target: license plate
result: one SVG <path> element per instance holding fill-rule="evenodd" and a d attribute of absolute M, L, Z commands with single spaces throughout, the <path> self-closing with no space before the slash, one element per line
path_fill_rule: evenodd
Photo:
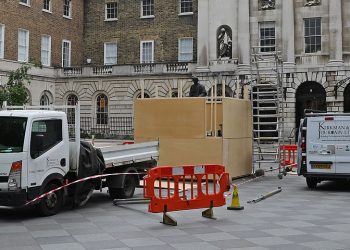
<path fill-rule="evenodd" d="M 312 164 L 311 167 L 313 169 L 331 169 L 331 164 Z"/>

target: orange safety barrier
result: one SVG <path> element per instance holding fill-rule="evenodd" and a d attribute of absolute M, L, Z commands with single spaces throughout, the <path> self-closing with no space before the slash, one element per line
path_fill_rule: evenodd
<path fill-rule="evenodd" d="M 289 144 L 291 145 L 281 145 L 280 148 L 280 155 L 281 165 L 287 167 L 291 169 L 296 166 L 296 157 L 297 145 L 293 144 Z"/>
<path fill-rule="evenodd" d="M 224 193 L 230 189 L 229 174 L 225 172 L 225 167 L 220 165 L 195 165 L 191 166 L 183 166 L 175 167 L 167 166 L 150 169 L 144 179 L 145 183 L 144 188 L 144 197 L 150 199 L 149 212 L 156 213 L 164 212 L 163 223 L 177 226 L 177 222 L 167 215 L 166 212 L 203 208 L 210 208 L 201 214 L 205 217 L 213 219 L 212 208 L 226 205 Z"/>

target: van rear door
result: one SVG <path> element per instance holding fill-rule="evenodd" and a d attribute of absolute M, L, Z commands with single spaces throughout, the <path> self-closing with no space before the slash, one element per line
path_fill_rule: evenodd
<path fill-rule="evenodd" d="M 335 123 L 337 126 L 336 128 L 337 134 L 334 139 L 335 140 L 336 166 L 336 173 L 339 174 L 349 174 L 350 172 L 350 116 L 335 116 L 334 119 Z"/>
<path fill-rule="evenodd" d="M 332 128 L 334 128 L 336 121 L 332 120 L 325 116 L 320 116 L 318 117 L 309 117 L 307 124 L 306 146 L 307 160 L 307 172 L 310 173 L 330 173 L 328 174 L 336 173 L 336 156 L 335 152 L 334 131 L 332 133 Z"/>

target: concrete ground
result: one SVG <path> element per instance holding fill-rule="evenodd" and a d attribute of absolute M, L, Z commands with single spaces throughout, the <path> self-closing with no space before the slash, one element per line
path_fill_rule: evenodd
<path fill-rule="evenodd" d="M 147 204 L 132 204 L 120 206 L 114 206 L 106 193 L 95 193 L 86 206 L 72 210 L 67 208 L 57 215 L 44 218 L 38 217 L 33 209 L 24 209 L 16 210 L 4 208 L 0 208 L 0 249 L 12 250 L 17 249 L 36 250 L 34 249 L 53 250 L 104 249 L 198 249 L 202 250 L 211 249 L 244 249 L 249 250 L 282 249 L 350 249 L 350 183 L 323 182 L 314 192 L 307 189 L 304 178 L 293 175 L 289 175 L 281 180 L 276 177 L 276 172 L 239 186 L 239 195 L 241 204 L 246 208 L 241 211 L 228 211 L 226 207 L 214 208 L 214 214 L 218 220 L 212 220 L 201 217 L 201 210 L 182 211 L 170 213 L 179 222 L 177 227 L 167 226 L 160 223 L 162 215 L 147 213 Z M 254 199 L 265 193 L 275 190 L 280 186 L 284 191 L 256 204 L 247 204 L 248 200 Z M 231 196 L 227 196 L 227 204 L 231 203 Z M 141 189 L 136 196 L 141 197 Z M 245 180 L 236 180 L 240 183 Z"/>

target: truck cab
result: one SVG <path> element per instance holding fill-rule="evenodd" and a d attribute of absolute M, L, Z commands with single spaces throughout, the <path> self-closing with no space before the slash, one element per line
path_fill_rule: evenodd
<path fill-rule="evenodd" d="M 307 186 L 312 189 L 317 187 L 315 186 L 322 181 L 327 180 L 350 179 L 350 115 L 342 114 L 323 113 L 321 114 L 310 114 L 305 117 L 300 124 L 298 143 L 298 174 L 306 177 Z"/>
<path fill-rule="evenodd" d="M 11 110 L 11 111 L 0 111 L 0 206 L 19 206 L 24 205 L 27 201 L 32 199 L 43 193 L 61 185 L 65 176 L 70 169 L 69 150 L 69 139 L 67 121 L 67 117 L 64 112 L 41 110 Z M 63 195 L 59 193 L 55 193 L 40 202 L 41 210 L 48 215 L 55 212 L 62 203 Z"/>

